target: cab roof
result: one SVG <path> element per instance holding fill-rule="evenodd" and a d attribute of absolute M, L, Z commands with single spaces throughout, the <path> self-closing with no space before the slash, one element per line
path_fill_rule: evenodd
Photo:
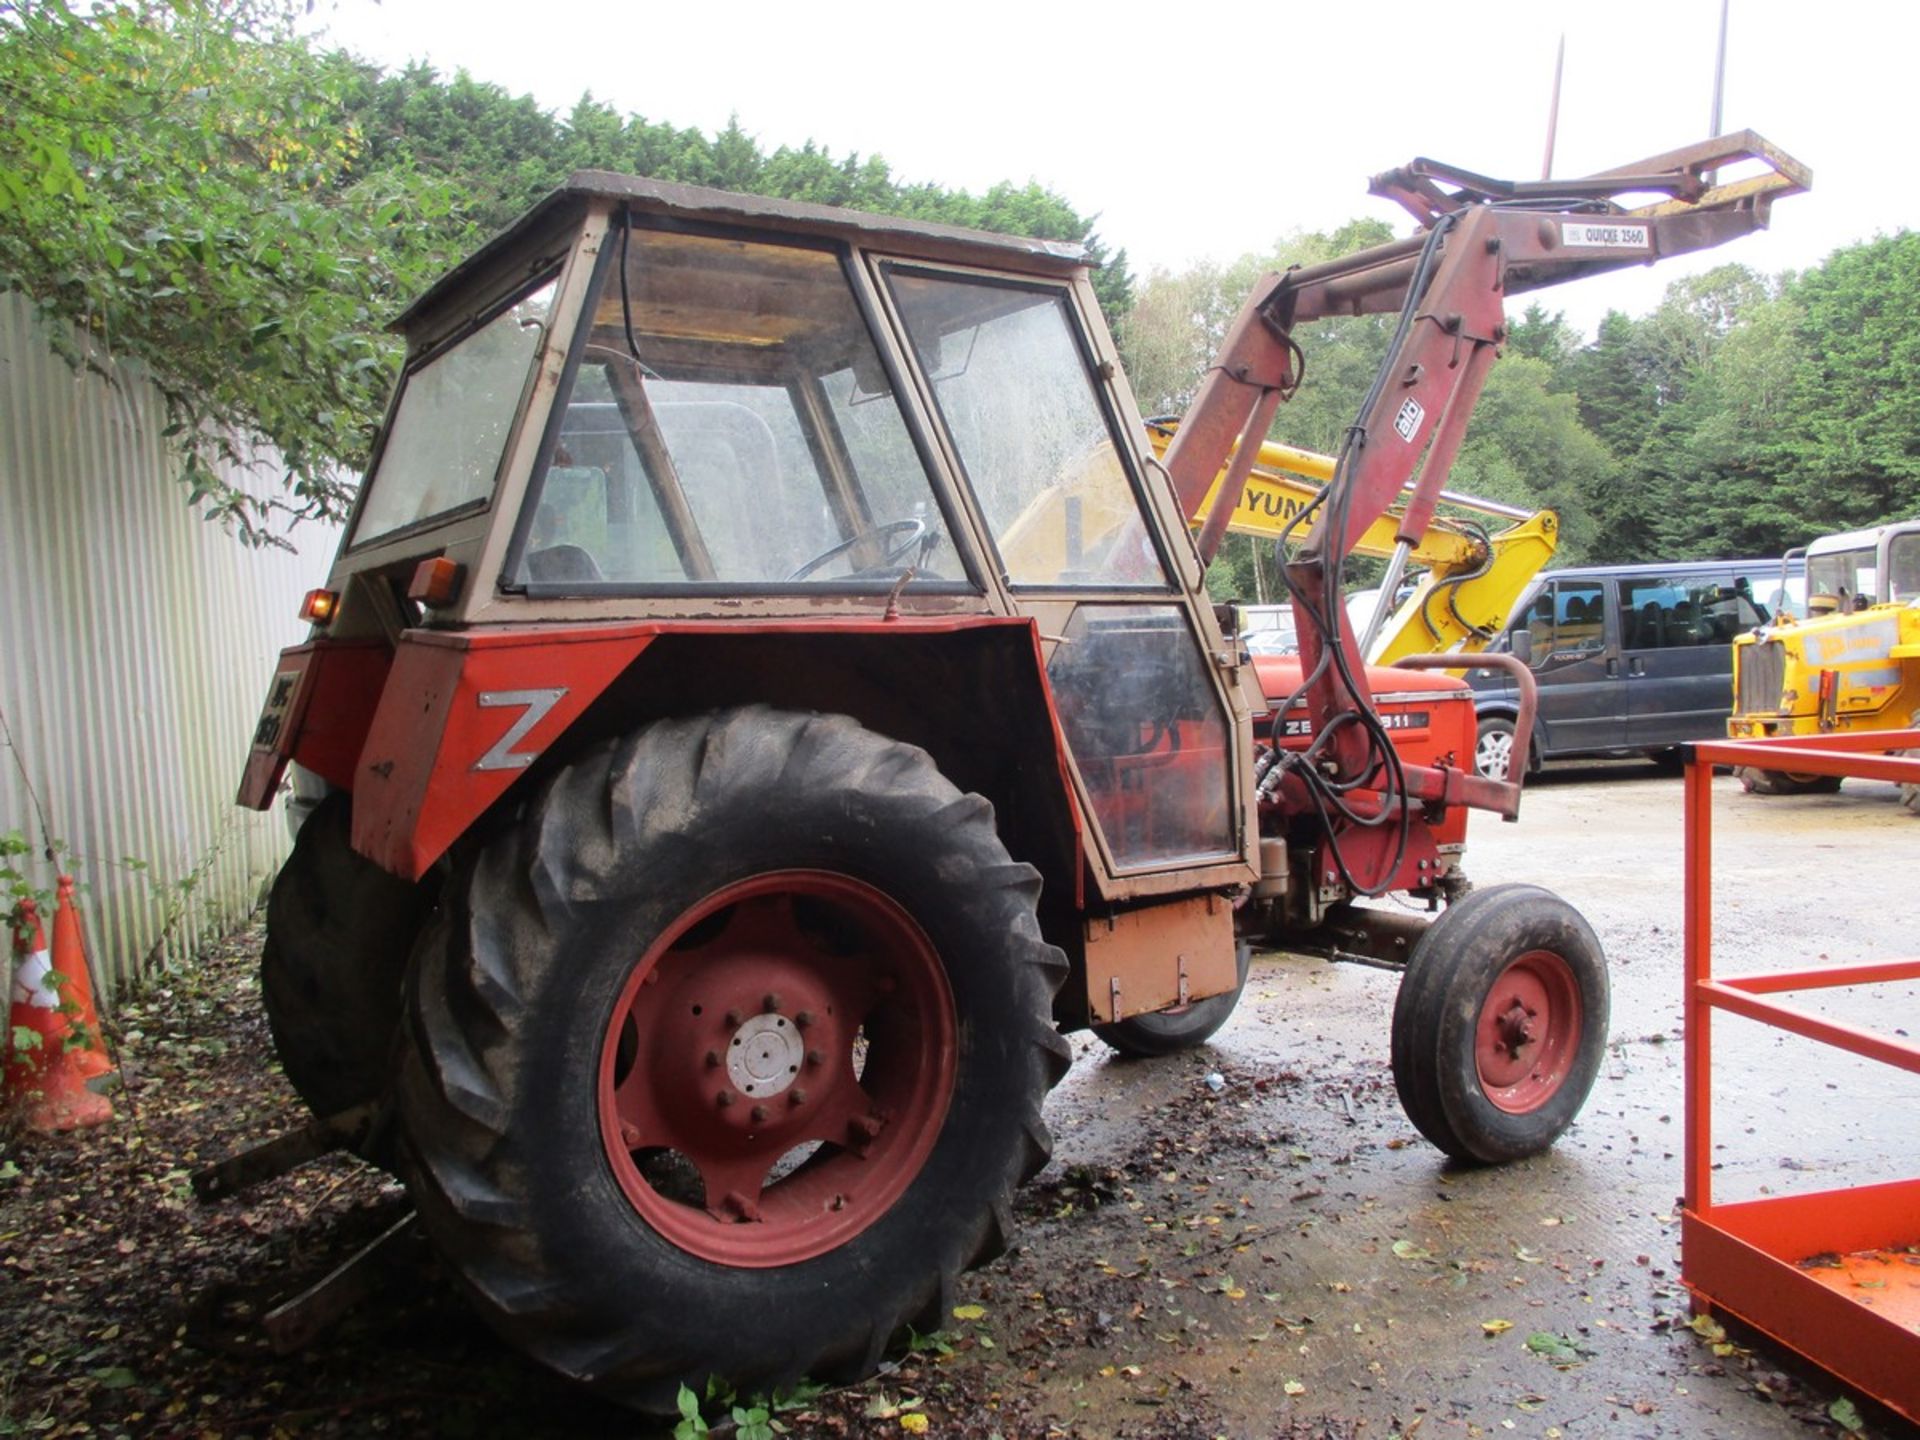
<path fill-rule="evenodd" d="M 1807 555 L 1813 556 L 1863 548 L 1876 548 L 1882 537 L 1895 532 L 1902 533 L 1920 528 L 1920 519 L 1889 523 L 1854 531 L 1820 537 L 1807 546 Z"/>
<path fill-rule="evenodd" d="M 1055 276 L 1090 266 L 1087 249 L 1079 243 L 1026 238 L 839 207 L 683 185 L 606 171 L 579 171 L 439 279 L 396 318 L 391 328 L 401 330 L 420 314 L 436 307 L 478 274 L 491 271 L 504 255 L 582 217 L 593 201 L 608 201 L 632 207 L 633 213 L 825 237 L 916 256 L 983 264 Z"/>

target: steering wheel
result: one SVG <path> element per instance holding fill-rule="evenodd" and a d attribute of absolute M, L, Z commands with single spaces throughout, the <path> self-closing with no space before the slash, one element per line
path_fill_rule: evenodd
<path fill-rule="evenodd" d="M 809 559 L 787 577 L 789 582 L 803 580 L 823 566 L 863 542 L 897 534 L 904 535 L 903 539 L 885 549 L 881 566 L 867 568 L 874 569 L 895 565 L 915 548 L 929 533 L 930 527 L 924 518 L 913 517 L 881 523 L 839 542 Z"/>

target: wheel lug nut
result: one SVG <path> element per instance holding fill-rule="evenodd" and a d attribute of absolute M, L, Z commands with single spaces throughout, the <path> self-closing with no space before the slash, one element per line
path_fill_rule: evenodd
<path fill-rule="evenodd" d="M 723 1090 L 716 1095 L 716 1104 L 721 1108 L 728 1108 L 734 1104 L 736 1097 L 730 1090 Z"/>
<path fill-rule="evenodd" d="M 796 1088 L 789 1092 L 789 1106 L 797 1107 L 803 1105 L 807 1099 L 807 1091 L 803 1088 Z"/>
<path fill-rule="evenodd" d="M 750 1113 L 750 1118 L 756 1123 L 765 1123 L 770 1117 L 770 1113 L 767 1107 L 763 1105 L 755 1105 Z"/>
<path fill-rule="evenodd" d="M 777 1012 L 781 1008 L 779 994 L 770 992 L 763 997 L 762 1006 L 763 1012 L 771 1014 Z"/>
<path fill-rule="evenodd" d="M 815 1022 L 815 1017 L 812 1012 L 803 1010 L 794 1015 L 794 1022 L 797 1027 L 803 1030 L 811 1027 Z"/>
<path fill-rule="evenodd" d="M 743 1021 L 744 1017 L 738 1009 L 730 1009 L 725 1013 L 724 1020 L 726 1025 L 730 1027 L 738 1027 Z"/>
<path fill-rule="evenodd" d="M 722 1058 L 719 1052 L 715 1050 L 710 1050 L 706 1053 L 704 1064 L 709 1068 L 718 1068 L 722 1062 Z"/>
<path fill-rule="evenodd" d="M 808 1066 L 817 1068 L 825 1062 L 825 1052 L 817 1048 L 807 1051 L 806 1059 Z"/>

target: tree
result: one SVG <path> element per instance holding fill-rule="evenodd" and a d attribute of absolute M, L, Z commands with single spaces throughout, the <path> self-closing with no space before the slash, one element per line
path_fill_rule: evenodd
<path fill-rule="evenodd" d="M 1529 304 L 1518 320 L 1510 320 L 1506 345 L 1508 353 L 1544 361 L 1556 372 L 1561 371 L 1580 348 L 1580 336 L 1567 321 L 1564 312 L 1548 313 L 1543 306 L 1536 302 Z"/>
<path fill-rule="evenodd" d="M 1773 459 L 1790 480 L 1800 521 L 1818 531 L 1851 528 L 1920 514 L 1920 233 L 1904 231 L 1837 252 L 1787 286 L 1787 295 L 1798 309 L 1795 337 L 1800 358 L 1791 384 L 1783 388 L 1785 413 Z"/>
<path fill-rule="evenodd" d="M 21 0 L 0 12 L 0 90 L 14 123 L 0 132 L 0 274 L 48 317 L 80 327 L 80 342 L 63 323 L 51 330 L 69 360 L 113 378 L 117 361 L 139 361 L 165 396 L 169 435 L 179 441 L 191 494 L 249 538 L 264 540 L 270 511 L 337 516 L 352 492 L 339 467 L 364 456 L 370 418 L 379 415 L 395 352 L 378 321 L 444 264 L 446 191 L 404 175 L 348 176 L 362 142 L 339 106 L 352 72 L 296 39 L 283 11 L 247 0 L 178 0 L 170 8 L 117 6 L 79 14 L 61 0 Z M 259 498 L 220 477 L 216 464 L 241 461 L 243 432 L 256 432 L 281 452 L 289 498 Z"/>
<path fill-rule="evenodd" d="M 447 81 L 422 65 L 392 75 L 308 45 L 292 29 L 299 0 L 134 0 L 77 11 L 67 0 L 0 0 L 0 96 L 10 123 L 0 129 L 0 281 L 30 297 L 70 361 L 114 378 L 118 362 L 138 361 L 163 393 L 191 499 L 256 543 L 271 539 L 273 515 L 341 518 L 349 505 L 400 356 L 384 323 L 486 232 L 502 227 L 574 169 L 598 167 L 1077 241 L 1105 263 L 1094 283 L 1111 316 L 1123 316 L 1132 294 L 1124 252 L 1108 256 L 1090 221 L 1044 187 L 1000 185 L 980 196 L 896 182 L 883 161 L 801 147 L 766 155 L 736 121 L 714 136 L 622 115 L 584 95 L 564 123 L 535 102 L 459 73 Z M 261 495 L 222 476 L 251 449 L 242 436 L 262 438 L 284 458 L 283 489 Z"/>
<path fill-rule="evenodd" d="M 1560 514 L 1561 530 L 1556 559 L 1563 564 L 1586 559 L 1597 539 L 1596 515 L 1617 480 L 1618 466 L 1606 446 L 1581 423 L 1576 397 L 1553 390 L 1554 371 L 1546 360 L 1511 354 L 1493 367 L 1453 470 L 1452 488 L 1530 508 L 1552 508 Z"/>

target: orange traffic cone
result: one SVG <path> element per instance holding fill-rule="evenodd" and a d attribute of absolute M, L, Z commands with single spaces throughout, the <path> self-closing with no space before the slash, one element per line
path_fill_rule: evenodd
<path fill-rule="evenodd" d="M 53 926 L 51 968 L 60 978 L 57 983 L 60 1008 L 69 1021 L 69 1035 L 76 1038 L 66 1046 L 70 1057 L 83 1076 L 89 1078 L 109 1073 L 113 1066 L 104 1049 L 95 1004 L 90 970 L 71 875 L 58 878 L 57 905 Z"/>
<path fill-rule="evenodd" d="M 36 905 L 29 898 L 19 902 L 14 915 L 15 964 L 11 992 L 9 1045 L 0 1091 L 9 1110 L 18 1105 L 27 1128 L 44 1133 L 97 1124 L 113 1117 L 109 1100 L 85 1088 L 86 1075 L 74 1058 L 80 1051 L 66 1048 L 72 1029 L 58 992 L 58 982 L 48 978 L 53 969 Z"/>

